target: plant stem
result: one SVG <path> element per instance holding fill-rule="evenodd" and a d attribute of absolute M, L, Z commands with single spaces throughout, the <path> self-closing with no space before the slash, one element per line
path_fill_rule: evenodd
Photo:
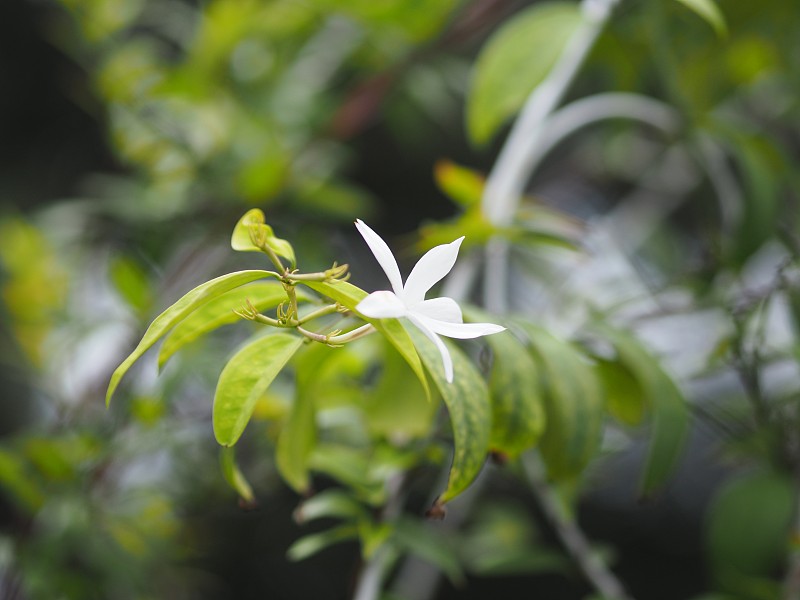
<path fill-rule="evenodd" d="M 301 325 L 317 318 L 338 312 L 340 309 L 340 305 L 335 304 L 322 307 L 308 314 L 301 318 L 297 318 L 297 324 Z"/>
<path fill-rule="evenodd" d="M 522 467 L 532 491 L 547 520 L 554 529 L 565 550 L 587 580 L 605 600 L 632 600 L 616 576 L 592 549 L 586 537 L 573 519 L 565 513 L 562 503 L 546 480 L 543 467 L 537 455 L 530 452 L 522 456 Z"/>
<path fill-rule="evenodd" d="M 354 591 L 353 600 L 375 600 L 379 597 L 383 573 L 389 554 L 389 547 L 385 545 L 380 547 L 365 565 L 359 576 L 355 592 Z"/>
<path fill-rule="evenodd" d="M 530 172 L 535 149 L 540 142 L 543 123 L 560 102 L 594 45 L 618 0 L 583 0 L 581 5 L 585 20 L 572 37 L 550 74 L 531 94 L 514 124 L 510 133 L 488 178 L 482 201 L 482 209 L 487 218 L 496 226 L 506 226 L 511 223 Z M 484 288 L 484 307 L 493 312 L 507 312 L 508 243 L 500 238 L 494 238 L 487 243 Z"/>

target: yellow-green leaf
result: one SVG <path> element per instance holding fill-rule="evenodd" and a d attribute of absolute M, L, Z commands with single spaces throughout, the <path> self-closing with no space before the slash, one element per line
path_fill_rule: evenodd
<path fill-rule="evenodd" d="M 233 356 L 223 369 L 218 382 L 213 405 L 213 428 L 218 443 L 224 446 L 230 446 L 236 443 L 249 421 L 258 398 L 265 392 L 267 388 L 302 344 L 302 337 L 281 333 L 261 337 L 247 344 Z"/>
<path fill-rule="evenodd" d="M 256 280 L 276 275 L 270 271 L 249 270 L 232 273 L 218 277 L 195 288 L 186 294 L 156 318 L 147 329 L 142 339 L 134 350 L 117 368 L 112 375 L 106 395 L 106 405 L 108 405 L 121 379 L 129 369 L 153 344 L 187 316 L 201 306 L 219 296 L 233 289 Z"/>
<path fill-rule="evenodd" d="M 271 227 L 265 223 L 265 215 L 261 209 L 251 209 L 239 220 L 234 228 L 231 239 L 231 247 L 238 251 L 262 251 L 259 247 L 252 242 L 251 232 L 263 239 L 269 248 L 280 256 L 290 261 L 293 268 L 297 264 L 293 248 L 289 242 L 276 237 Z"/>
<path fill-rule="evenodd" d="M 178 324 L 174 328 L 166 338 L 160 349 L 158 362 L 160 369 L 179 349 L 200 337 L 224 325 L 240 321 L 242 319 L 232 311 L 240 309 L 248 300 L 259 312 L 269 309 L 288 299 L 282 284 L 269 282 L 264 282 L 245 286 L 230 291 L 200 307 Z M 299 290 L 297 295 L 298 301 L 309 298 Z"/>
<path fill-rule="evenodd" d="M 463 167 L 449 160 L 441 160 L 436 163 L 434 171 L 435 180 L 440 190 L 457 203 L 466 208 L 474 206 L 480 202 L 485 184 L 485 178 L 469 168 Z"/>
<path fill-rule="evenodd" d="M 239 495 L 245 502 L 251 503 L 255 500 L 255 496 L 251 487 L 239 468 L 235 460 L 235 449 L 228 447 L 222 447 L 220 455 L 220 462 L 224 478 L 228 483 Z"/>
<path fill-rule="evenodd" d="M 469 486 L 481 470 L 488 452 L 491 427 L 491 407 L 487 386 L 480 374 L 463 352 L 452 344 L 446 342 L 453 360 L 454 376 L 452 384 L 446 381 L 440 353 L 429 339 L 413 326 L 409 326 L 409 333 L 421 357 L 444 401 L 447 406 L 454 437 L 454 453 L 446 490 L 438 497 L 437 504 L 443 504 L 455 498 Z"/>
<path fill-rule="evenodd" d="M 518 112 L 533 89 L 545 79 L 560 56 L 573 33 L 582 21 L 579 4 L 570 2 L 539 3 L 518 13 L 492 36 L 481 51 L 475 65 L 473 78 L 467 101 L 467 130 L 473 142 L 480 144 L 487 143 L 504 122 Z"/>

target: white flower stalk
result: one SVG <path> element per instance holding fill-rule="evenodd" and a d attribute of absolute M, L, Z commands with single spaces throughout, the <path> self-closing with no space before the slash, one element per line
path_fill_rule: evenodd
<path fill-rule="evenodd" d="M 357 220 L 355 225 L 389 279 L 393 291 L 379 291 L 371 293 L 356 306 L 357 311 L 370 318 L 406 318 L 433 342 L 441 354 L 446 379 L 450 384 L 453 380 L 453 362 L 447 347 L 439 336 L 461 339 L 469 339 L 505 331 L 504 327 L 489 323 L 464 323 L 460 307 L 453 298 L 443 297 L 425 300 L 425 294 L 453 268 L 464 236 L 451 243 L 437 246 L 426 253 L 418 262 L 403 285 L 399 268 L 393 254 L 384 240 L 361 220 Z"/>

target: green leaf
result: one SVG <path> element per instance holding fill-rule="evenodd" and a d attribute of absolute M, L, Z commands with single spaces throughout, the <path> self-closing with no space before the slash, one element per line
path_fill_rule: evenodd
<path fill-rule="evenodd" d="M 432 428 L 439 403 L 427 400 L 424 391 L 408 365 L 384 337 L 382 341 L 383 350 L 381 363 L 383 367 L 377 385 L 367 393 L 362 407 L 366 418 L 366 424 L 370 432 L 391 440 L 400 441 L 426 436 Z"/>
<path fill-rule="evenodd" d="M 386 502 L 386 489 L 383 479 L 376 473 L 370 469 L 370 459 L 364 450 L 337 444 L 328 443 L 319 445 L 311 454 L 308 461 L 308 467 L 317 472 L 323 473 L 350 487 L 359 498 L 372 505 L 379 505 Z"/>
<path fill-rule="evenodd" d="M 440 190 L 455 202 L 465 208 L 475 206 L 480 203 L 485 185 L 485 178 L 472 170 L 447 160 L 441 160 L 436 163 L 434 170 L 435 181 Z"/>
<path fill-rule="evenodd" d="M 322 518 L 337 518 L 347 520 L 355 520 L 366 519 L 370 516 L 364 506 L 350 495 L 339 489 L 330 489 L 317 494 L 302 503 L 294 513 L 295 520 L 300 523 L 305 523 Z"/>
<path fill-rule="evenodd" d="M 303 560 L 332 545 L 357 537 L 358 533 L 358 527 L 352 524 L 345 524 L 322 532 L 303 537 L 296 541 L 287 551 L 287 555 L 290 560 L 295 561 Z"/>
<path fill-rule="evenodd" d="M 414 327 L 409 327 L 409 332 L 422 360 L 432 377 L 448 409 L 454 438 L 454 453 L 447 487 L 437 500 L 437 504 L 443 504 L 455 498 L 469 486 L 481 470 L 488 452 L 491 427 L 491 406 L 487 386 L 480 374 L 462 351 L 447 342 L 454 366 L 454 378 L 452 383 L 446 382 L 440 353 L 429 339 Z"/>
<path fill-rule="evenodd" d="M 271 227 L 265 223 L 265 215 L 261 209 L 251 209 L 238 221 L 232 233 L 231 246 L 236 251 L 262 251 L 259 247 L 254 244 L 251 237 L 251 231 L 255 235 L 262 238 L 270 249 L 280 256 L 290 261 L 292 268 L 296 265 L 294 250 L 289 242 L 276 237 Z"/>
<path fill-rule="evenodd" d="M 676 0 L 680 3 L 692 11 L 708 23 L 714 30 L 718 36 L 723 37 L 727 35 L 728 31 L 726 22 L 724 16 L 717 5 L 713 0 Z"/>
<path fill-rule="evenodd" d="M 535 5 L 518 13 L 492 36 L 482 50 L 476 62 L 470 91 L 467 100 L 467 127 L 470 137 L 475 144 L 487 143 L 504 122 L 518 112 L 533 89 L 543 81 L 549 73 L 582 20 L 579 4 L 566 2 L 549 2 Z"/>
<path fill-rule="evenodd" d="M 783 200 L 782 188 L 786 178 L 787 169 L 785 160 L 772 142 L 765 137 L 745 134 L 733 128 L 727 135 L 725 142 L 739 169 L 744 186 L 743 210 L 737 230 L 733 233 L 734 259 L 742 263 L 761 247 L 764 243 L 775 235 Z"/>
<path fill-rule="evenodd" d="M 430 388 L 417 351 L 409 335 L 397 319 L 370 319 L 360 314 L 361 318 L 370 323 L 393 345 L 410 366 L 421 383 L 426 395 L 430 400 Z M 355 308 L 361 300 L 369 294 L 365 291 L 347 282 L 339 281 L 333 283 L 321 282 L 303 282 L 303 284 L 341 304 L 352 311 L 357 312 Z"/>
<path fill-rule="evenodd" d="M 393 539 L 401 547 L 418 557 L 440 569 L 454 584 L 459 585 L 464 583 L 465 577 L 456 552 L 445 540 L 439 531 L 426 526 L 417 520 L 401 516 L 393 533 Z"/>
<path fill-rule="evenodd" d="M 252 488 L 240 470 L 235 460 L 235 449 L 228 447 L 222 447 L 220 454 L 220 462 L 224 478 L 228 483 L 239 495 L 243 500 L 249 504 L 253 504 L 255 497 Z"/>
<path fill-rule="evenodd" d="M 319 381 L 317 375 L 323 368 L 326 361 L 337 349 L 319 344 L 307 345 L 298 355 L 295 367 L 297 381 L 295 397 L 288 417 L 281 430 L 276 450 L 276 463 L 281 476 L 297 493 L 305 494 L 309 488 L 308 462 L 316 442 L 316 407 L 315 402 Z"/>
<path fill-rule="evenodd" d="M 111 263 L 109 271 L 110 278 L 116 289 L 129 305 L 138 311 L 146 311 L 152 304 L 153 296 L 146 273 L 136 262 L 125 257 L 116 257 Z"/>
<path fill-rule="evenodd" d="M 593 367 L 586 357 L 569 343 L 556 339 L 545 331 L 524 321 L 515 321 L 526 337 L 541 368 L 543 379 L 547 425 L 540 442 L 540 449 L 550 477 L 567 479 L 579 474 L 595 455 L 600 443 L 603 414 L 603 399 L 602 390 Z"/>
<path fill-rule="evenodd" d="M 236 353 L 225 366 L 220 376 L 215 393 L 213 408 L 213 428 L 218 443 L 224 446 L 230 446 L 236 443 L 250 419 L 257 400 L 304 342 L 302 337 L 281 333 L 261 337 L 249 343 Z"/>
<path fill-rule="evenodd" d="M 645 415 L 646 405 L 644 394 L 639 383 L 629 370 L 619 362 L 597 359 L 597 372 L 601 379 L 605 392 L 606 408 L 611 415 L 621 423 L 628 426 L 635 426 L 641 423 Z"/>
<path fill-rule="evenodd" d="M 508 455 L 513 458 L 537 443 L 545 428 L 545 414 L 537 365 L 525 348 L 512 334 L 488 336 L 486 339 L 494 354 L 489 386 L 492 403 L 492 428 L 490 440 L 491 449 Z"/>
<path fill-rule="evenodd" d="M 27 471 L 25 463 L 16 455 L 0 448 L 0 486 L 10 493 L 12 498 L 22 507 L 33 513 L 44 504 L 46 498 L 42 490 L 33 483 L 33 479 Z"/>
<path fill-rule="evenodd" d="M 621 364 L 630 372 L 640 387 L 645 401 L 651 411 L 653 426 L 647 460 L 641 484 L 641 491 L 645 494 L 651 493 L 665 482 L 677 466 L 685 441 L 689 424 L 689 413 L 681 393 L 674 382 L 663 370 L 656 359 L 631 335 L 608 327 L 603 327 L 600 331 L 615 347 Z"/>
<path fill-rule="evenodd" d="M 236 322 L 242 319 L 232 311 L 240 309 L 249 300 L 257 310 L 263 311 L 274 307 L 288 298 L 282 284 L 268 282 L 249 285 L 230 291 L 200 307 L 177 325 L 165 339 L 159 353 L 158 363 L 160 368 L 181 348 L 202 336 L 224 325 Z M 309 299 L 301 291 L 297 292 L 298 301 Z"/>
<path fill-rule="evenodd" d="M 783 560 L 789 539 L 790 526 L 797 494 L 795 486 L 789 477 L 779 473 L 761 471 L 740 476 L 729 482 L 720 490 L 710 509 L 707 533 L 707 542 L 713 568 L 718 578 L 743 583 L 742 578 L 772 576 Z M 740 590 L 728 589 L 732 592 Z"/>
<path fill-rule="evenodd" d="M 226 274 L 205 283 L 195 288 L 186 294 L 156 318 L 147 329 L 142 339 L 134 350 L 117 368 L 112 375 L 106 395 L 106 405 L 108 406 L 120 380 L 133 364 L 161 337 L 191 313 L 206 303 L 223 294 L 233 289 L 256 280 L 277 275 L 273 272 L 258 270 L 250 270 Z"/>

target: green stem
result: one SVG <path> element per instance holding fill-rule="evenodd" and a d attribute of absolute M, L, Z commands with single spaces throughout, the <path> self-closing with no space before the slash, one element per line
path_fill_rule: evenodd
<path fill-rule="evenodd" d="M 523 470 L 535 498 L 546 518 L 555 531 L 565 550 L 576 564 L 586 579 L 605 600 L 632 600 L 617 577 L 608 567 L 597 552 L 592 547 L 575 520 L 567 512 L 561 500 L 546 479 L 543 465 L 538 455 L 530 451 L 521 458 Z"/>
<path fill-rule="evenodd" d="M 287 322 L 292 323 L 299 323 L 298 318 L 299 317 L 298 310 L 298 305 L 295 286 L 294 284 L 284 283 L 284 287 L 290 302 L 290 309 L 287 318 Z"/>
<path fill-rule="evenodd" d="M 286 267 L 282 262 L 280 258 L 270 247 L 265 244 L 259 246 L 259 249 L 267 255 L 271 261 L 276 267 L 280 273 L 286 272 Z"/>
<path fill-rule="evenodd" d="M 317 318 L 338 312 L 339 312 L 341 308 L 339 304 L 334 304 L 322 307 L 308 314 L 301 318 L 297 319 L 296 324 L 301 325 Z"/>

